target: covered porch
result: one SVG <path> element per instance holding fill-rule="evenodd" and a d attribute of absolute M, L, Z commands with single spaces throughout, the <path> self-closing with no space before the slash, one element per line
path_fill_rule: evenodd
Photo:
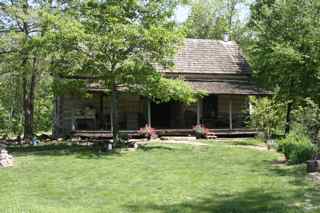
<path fill-rule="evenodd" d="M 143 97 L 130 95 L 122 94 L 119 101 L 119 124 L 121 132 L 127 132 L 131 134 L 137 133 L 139 129 L 147 124 L 157 130 L 160 135 L 188 135 L 192 134 L 192 127 L 198 124 L 201 124 L 215 132 L 220 129 L 221 134 L 243 134 L 245 130 L 251 134 L 253 131 L 247 131 L 246 122 L 249 115 L 249 98 L 245 95 L 220 95 L 212 94 L 198 100 L 198 102 L 190 105 L 186 105 L 178 102 L 156 103 Z M 60 134 L 64 135 L 77 134 L 84 134 L 107 135 L 111 133 L 113 127 L 111 115 L 111 101 L 109 96 L 101 92 L 91 92 L 90 96 L 84 97 L 66 95 L 58 97 L 56 111 L 56 128 L 61 130 Z"/>
<path fill-rule="evenodd" d="M 248 96 L 238 95 L 219 95 L 211 94 L 201 99 L 199 99 L 197 103 L 190 105 L 186 105 L 178 102 L 156 103 L 148 101 L 147 111 L 148 109 L 147 117 L 148 125 L 157 129 L 192 129 L 194 125 L 200 124 L 210 129 L 240 129 L 246 127 L 246 122 L 249 116 L 249 100 Z"/>

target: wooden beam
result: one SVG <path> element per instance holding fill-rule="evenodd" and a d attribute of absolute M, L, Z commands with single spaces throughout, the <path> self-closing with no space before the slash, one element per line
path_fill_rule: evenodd
<path fill-rule="evenodd" d="M 233 129 L 232 116 L 232 103 L 233 105 L 232 100 L 232 96 L 229 96 L 229 129 L 232 130 Z"/>
<path fill-rule="evenodd" d="M 151 127 L 151 102 L 148 98 L 147 103 L 147 118 L 148 126 Z"/>

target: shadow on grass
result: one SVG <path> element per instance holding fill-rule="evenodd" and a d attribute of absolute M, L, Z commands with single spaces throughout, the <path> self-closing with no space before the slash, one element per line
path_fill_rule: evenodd
<path fill-rule="evenodd" d="M 140 146 L 139 149 L 145 151 L 161 150 L 165 150 L 170 151 L 174 150 L 174 148 L 166 146 L 152 145 L 153 146 L 146 145 L 142 145 L 144 146 Z"/>
<path fill-rule="evenodd" d="M 281 164 L 283 165 L 274 166 L 269 169 L 273 175 L 276 176 L 281 176 L 290 177 L 289 182 L 292 184 L 299 186 L 305 184 L 307 175 L 306 166 L 305 164 L 295 165 L 291 165 Z"/>
<path fill-rule="evenodd" d="M 10 153 L 11 153 L 15 156 L 26 156 L 30 155 L 49 156 L 60 156 L 75 155 L 78 157 L 76 158 L 85 159 L 99 159 L 100 157 L 111 156 L 117 156 L 121 155 L 120 153 L 115 151 L 109 152 L 102 152 L 100 148 L 95 146 L 91 146 L 71 144 L 61 143 L 63 144 L 43 144 L 34 146 L 32 145 L 24 145 L 22 146 L 18 145 L 8 146 L 7 148 L 9 152 Z"/>
<path fill-rule="evenodd" d="M 241 141 L 235 141 L 225 142 L 226 144 L 235 145 L 250 146 L 262 146 L 266 144 L 260 141 L 254 140 L 241 140 L 243 141 L 239 140 Z"/>
<path fill-rule="evenodd" d="M 107 151 L 100 146 L 94 145 L 82 145 L 63 143 L 58 144 L 44 144 L 33 146 L 35 145 L 11 145 L 7 147 L 8 152 L 16 156 L 26 156 L 30 155 L 47 156 L 60 156 L 75 155 L 81 159 L 98 159 L 102 157 L 121 156 L 122 154 L 121 150 L 116 149 L 112 151 Z M 160 146 L 156 145 L 148 146 L 150 145 L 146 145 L 139 147 L 139 150 L 145 151 L 160 150 L 174 150 L 174 148 L 166 146 Z"/>
<path fill-rule="evenodd" d="M 261 189 L 255 189 L 231 195 L 227 195 L 217 191 L 212 197 L 207 197 L 200 200 L 192 200 L 180 203 L 167 204 L 163 204 L 149 203 L 151 204 L 139 203 L 133 205 L 125 206 L 130 212 L 147 212 L 170 213 L 236 213 L 300 213 L 305 211 L 305 208 L 316 205 L 319 200 L 312 203 L 303 203 L 304 193 L 298 192 L 280 192 L 261 191 Z M 302 205 L 297 205 L 297 201 L 302 202 Z"/>

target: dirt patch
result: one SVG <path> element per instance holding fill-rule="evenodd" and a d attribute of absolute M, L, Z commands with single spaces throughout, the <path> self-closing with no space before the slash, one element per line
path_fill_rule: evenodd
<path fill-rule="evenodd" d="M 226 145 L 230 147 L 231 147 L 235 148 L 233 147 L 238 147 L 243 148 L 252 149 L 260 151 L 272 151 L 272 149 L 270 150 L 266 147 L 268 146 L 262 145 Z"/>

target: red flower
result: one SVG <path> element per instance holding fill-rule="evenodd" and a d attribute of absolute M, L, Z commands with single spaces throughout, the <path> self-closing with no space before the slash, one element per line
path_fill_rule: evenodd
<path fill-rule="evenodd" d="M 144 128 L 140 128 L 138 132 L 148 138 L 153 137 L 157 136 L 156 135 L 156 130 L 148 125 L 147 123 Z"/>

